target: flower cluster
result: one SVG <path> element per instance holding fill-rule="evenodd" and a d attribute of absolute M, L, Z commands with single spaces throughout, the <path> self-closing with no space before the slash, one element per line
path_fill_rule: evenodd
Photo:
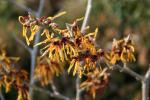
<path fill-rule="evenodd" d="M 121 40 L 118 40 L 118 41 L 114 39 L 112 46 L 112 49 L 110 55 L 110 63 L 112 64 L 116 64 L 117 61 L 123 61 L 121 62 L 126 63 L 130 61 L 135 61 L 135 58 L 133 54 L 134 52 L 134 47 L 132 42 L 130 38 L 130 36 L 127 37 Z"/>
<path fill-rule="evenodd" d="M 39 58 L 37 62 L 37 66 L 35 70 L 35 76 L 34 76 L 36 80 L 40 80 L 40 81 L 42 85 L 42 86 L 46 85 L 51 82 L 51 81 L 54 76 L 54 75 L 58 75 L 62 73 L 63 71 L 63 67 L 60 67 L 60 63 L 50 60 L 46 57 L 42 58 Z"/>
<path fill-rule="evenodd" d="M 96 91 L 101 88 L 105 86 L 108 80 L 108 74 L 106 74 L 105 67 L 100 65 L 101 62 L 105 63 L 105 65 L 114 65 L 119 61 L 126 63 L 130 61 L 135 61 L 135 58 L 133 54 L 134 52 L 134 47 L 132 42 L 129 36 L 123 39 L 119 40 L 114 40 L 112 45 L 112 49 L 110 50 L 103 50 L 95 47 L 96 37 L 98 32 L 98 28 L 96 28 L 94 32 L 90 33 L 82 32 L 79 27 L 78 22 L 82 20 L 82 18 L 80 19 L 75 20 L 72 24 L 66 24 L 66 28 L 65 29 L 61 29 L 58 24 L 54 22 L 54 19 L 64 14 L 64 12 L 52 17 L 46 17 L 36 18 L 30 15 L 26 17 L 21 16 L 19 19 L 20 23 L 23 25 L 23 35 L 26 39 L 27 44 L 29 45 L 32 40 L 33 40 L 36 33 L 41 29 L 43 30 L 41 36 L 44 36 L 45 38 L 44 40 L 36 44 L 35 46 L 41 45 L 45 46 L 40 50 L 42 51 L 42 55 L 40 61 L 39 60 L 35 71 L 35 78 L 37 78 L 41 80 L 42 85 L 47 85 L 55 74 L 61 74 L 64 69 L 63 64 L 64 62 L 68 62 L 70 66 L 68 68 L 68 73 L 73 73 L 73 76 L 74 75 L 78 74 L 81 79 L 83 75 L 88 78 L 87 79 L 86 81 L 81 84 L 81 87 L 87 88 L 87 89 L 95 98 Z M 29 30 L 31 31 L 31 35 L 29 38 L 27 35 L 27 31 Z M 102 79 L 100 78 L 103 77 Z"/>
<path fill-rule="evenodd" d="M 50 61 L 54 61 L 60 63 L 64 63 L 62 62 L 67 61 L 71 64 L 68 70 L 69 74 L 72 68 L 73 70 L 74 68 L 73 75 L 78 74 L 79 74 L 80 78 L 81 78 L 84 73 L 85 72 L 89 72 L 89 71 L 94 69 L 97 65 L 97 61 L 98 61 L 100 57 L 104 57 L 105 59 L 106 53 L 101 50 L 100 48 L 98 51 L 94 45 L 95 38 L 98 31 L 98 29 L 95 30 L 95 32 L 87 34 L 84 35 L 80 30 L 78 24 L 78 20 L 76 20 L 71 24 L 67 24 L 67 28 L 62 30 L 59 28 L 58 27 L 54 29 L 55 33 L 47 34 L 51 32 L 48 31 L 46 35 L 46 39 L 43 41 L 35 45 L 47 44 L 46 45 L 44 48 L 42 48 L 43 53 L 42 56 L 47 56 L 48 54 L 48 59 L 49 57 Z"/>
<path fill-rule="evenodd" d="M 29 95 L 28 91 L 29 87 L 28 84 L 29 82 L 28 77 L 28 73 L 24 70 L 20 70 L 16 68 L 12 65 L 17 61 L 18 61 L 18 58 L 14 57 L 8 57 L 6 56 L 6 52 L 3 50 L 2 49 L 0 56 L 0 90 L 2 87 L 6 87 L 5 88 L 6 93 L 10 91 L 11 87 L 14 87 L 18 92 L 18 96 L 17 100 L 22 100 L 26 99 L 29 100 Z"/>
<path fill-rule="evenodd" d="M 47 28 L 46 30 L 47 27 L 51 27 L 54 28 L 58 26 L 54 23 L 53 22 L 54 19 L 66 13 L 67 12 L 63 12 L 53 17 L 45 17 L 37 18 L 33 16 L 30 14 L 27 16 L 19 16 L 19 21 L 23 26 L 23 33 L 22 33 L 25 38 L 28 45 L 30 44 L 30 43 L 34 38 L 35 34 L 39 31 L 41 31 L 39 30 L 43 27 L 45 27 L 44 33 L 45 31 L 46 33 Z M 27 33 L 29 33 L 28 31 L 32 32 L 30 33 L 32 34 L 28 37 Z"/>
<path fill-rule="evenodd" d="M 107 71 L 106 67 L 104 70 L 101 70 L 97 68 L 92 72 L 89 72 L 87 75 L 87 77 L 86 81 L 85 81 L 80 85 L 81 89 L 85 88 L 88 92 L 89 90 L 90 95 L 91 93 L 94 99 L 96 95 L 96 93 L 98 90 L 100 90 L 98 91 L 102 93 L 108 84 L 108 78 L 109 74 L 105 71 Z"/>

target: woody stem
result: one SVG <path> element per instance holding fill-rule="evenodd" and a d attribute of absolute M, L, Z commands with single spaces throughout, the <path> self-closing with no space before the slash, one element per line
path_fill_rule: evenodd
<path fill-rule="evenodd" d="M 33 98 L 33 89 L 32 85 L 34 84 L 34 80 L 33 75 L 34 77 L 34 71 L 36 64 L 36 59 L 38 51 L 38 46 L 35 47 L 34 46 L 30 54 L 31 56 L 31 64 L 30 77 L 30 83 L 31 87 L 29 88 L 30 100 L 34 99 Z M 40 0 L 39 6 L 38 10 L 36 14 L 36 17 L 40 17 L 43 9 L 45 0 Z M 38 43 L 40 40 L 40 31 L 36 34 L 34 42 L 34 45 Z"/>

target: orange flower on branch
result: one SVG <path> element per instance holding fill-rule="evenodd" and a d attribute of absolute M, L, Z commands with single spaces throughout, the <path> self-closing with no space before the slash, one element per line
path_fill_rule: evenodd
<path fill-rule="evenodd" d="M 17 100 L 30 100 L 29 93 L 28 94 L 28 89 L 27 88 L 29 87 L 24 87 L 26 86 L 22 87 L 18 90 L 18 95 Z"/>
<path fill-rule="evenodd" d="M 87 72 L 88 75 L 88 72 L 95 70 L 96 66 L 98 68 L 102 67 L 98 65 L 100 64 L 98 64 L 101 59 L 106 60 L 107 60 L 107 54 L 103 51 L 100 49 L 101 50 L 97 50 L 97 52 L 93 54 L 88 50 L 84 51 L 86 52 L 79 53 L 79 55 L 74 57 L 72 57 L 72 62 L 71 60 L 70 65 L 68 69 L 68 73 L 70 73 L 71 69 L 73 69 L 74 67 L 73 74 L 74 75 L 77 73 L 79 75 L 80 79 L 84 73 L 85 76 Z"/>
<path fill-rule="evenodd" d="M 58 75 L 62 73 L 64 69 L 63 70 L 63 66 L 59 65 L 61 64 L 55 61 L 49 60 L 49 59 L 45 57 L 41 59 L 37 59 L 39 60 L 37 66 L 35 70 L 35 77 L 34 75 L 35 79 L 41 80 L 40 81 L 43 86 L 49 84 L 49 83 L 55 75 Z"/>
<path fill-rule="evenodd" d="M 30 100 L 29 95 L 29 85 L 28 74 L 25 70 L 21 70 L 17 71 L 15 70 L 11 73 L 12 75 L 14 80 L 13 85 L 14 87 L 15 85 L 16 90 L 17 88 L 18 94 L 17 100 Z"/>
<path fill-rule="evenodd" d="M 93 71 L 88 73 L 87 75 L 87 79 L 83 82 L 81 84 L 81 86 L 80 84 L 81 89 L 86 89 L 93 97 L 94 99 L 96 96 L 96 92 L 100 91 L 103 92 L 106 87 L 108 83 L 108 79 L 109 75 L 106 71 L 108 70 L 106 68 L 102 70 L 101 70 L 98 68 L 97 68 Z"/>
<path fill-rule="evenodd" d="M 6 53 L 3 49 L 2 51 L 2 54 L 0 56 L 0 90 L 2 86 L 6 88 L 5 89 L 6 93 L 10 91 L 11 87 L 13 87 L 14 86 L 17 91 L 18 89 L 18 99 L 16 100 L 29 100 L 28 87 L 29 87 L 28 83 L 29 83 L 28 77 L 28 73 L 24 70 L 20 70 L 15 68 L 16 67 L 12 65 L 17 61 L 18 61 L 18 58 L 16 57 L 8 57 L 7 58 Z M 25 91 L 23 92 L 19 93 L 21 92 L 19 91 Z M 27 88 L 22 88 L 25 87 Z"/>
<path fill-rule="evenodd" d="M 130 36 L 127 37 L 121 40 L 117 40 L 119 41 L 115 40 L 113 42 L 112 49 L 110 55 L 110 63 L 112 64 L 116 64 L 117 61 L 122 61 L 124 63 L 131 61 L 135 61 L 135 58 L 133 52 L 134 54 L 134 47 L 132 42 L 130 38 Z"/>
<path fill-rule="evenodd" d="M 78 54 L 79 53 L 75 50 L 78 50 L 74 47 L 74 43 L 73 42 L 68 39 L 70 38 L 65 37 L 60 39 L 59 38 L 55 38 L 48 40 L 47 38 L 47 40 L 37 44 L 37 45 L 45 43 L 50 43 L 41 50 L 45 50 L 42 55 L 43 56 L 47 55 L 48 53 L 48 55 L 50 59 L 50 60 L 54 60 L 60 62 L 64 62 L 66 59 L 67 61 L 69 56 L 74 56 Z"/>
<path fill-rule="evenodd" d="M 28 45 L 30 45 L 30 43 L 34 38 L 35 34 L 41 30 L 42 28 L 47 29 L 51 27 L 51 28 L 55 29 L 56 26 L 54 25 L 57 23 L 53 23 L 53 21 L 54 19 L 59 17 L 65 14 L 67 12 L 62 12 L 58 14 L 53 17 L 43 17 L 37 18 L 33 16 L 30 14 L 27 15 L 29 16 L 19 16 L 19 21 L 23 26 L 23 30 L 22 34 L 24 38 L 25 38 Z M 27 35 L 29 31 L 31 32 L 30 36 Z"/>
<path fill-rule="evenodd" d="M 28 44 L 32 41 L 37 31 L 39 31 L 42 27 L 43 31 L 40 36 L 46 35 L 46 39 L 41 42 L 37 43 L 35 46 L 41 45 L 45 45 L 42 49 L 42 55 L 38 62 L 37 66 L 35 70 L 35 79 L 38 79 L 42 85 L 47 85 L 52 79 L 55 75 L 58 75 L 62 73 L 64 69 L 60 64 L 63 64 L 66 60 L 70 65 L 68 69 L 68 73 L 70 73 L 72 69 L 73 75 L 74 75 L 78 74 L 81 79 L 83 75 L 87 76 L 87 80 L 85 81 L 81 84 L 81 88 L 85 88 L 92 94 L 93 98 L 95 98 L 96 92 L 100 90 L 101 92 L 105 88 L 108 83 L 108 74 L 105 69 L 100 66 L 101 61 L 107 65 L 111 64 L 115 64 L 119 61 L 126 63 L 130 61 L 135 61 L 135 58 L 133 54 L 134 52 L 134 47 L 132 42 L 129 36 L 123 39 L 119 40 L 114 40 L 112 45 L 112 49 L 110 51 L 106 51 L 99 49 L 97 49 L 95 45 L 97 33 L 98 33 L 98 29 L 97 27 L 93 33 L 82 33 L 79 27 L 78 22 L 80 19 L 75 20 L 72 24 L 66 24 L 66 28 L 64 29 L 59 28 L 57 24 L 53 22 L 54 19 L 64 14 L 65 13 L 61 13 L 57 15 L 53 17 L 45 17 L 37 18 L 33 17 L 30 15 L 27 17 L 19 17 L 20 22 L 23 26 L 23 36 L 25 37 Z M 31 31 L 31 34 L 28 38 L 27 33 L 28 29 L 29 30 Z M 22 95 L 22 92 L 19 92 L 20 95 Z M 9 83 L 8 86 L 6 87 L 9 87 Z"/>
<path fill-rule="evenodd" d="M 18 92 L 18 96 L 17 100 L 29 100 L 29 92 L 28 94 L 29 90 L 28 91 L 29 86 L 28 73 L 24 70 L 18 70 L 13 68 L 13 70 L 12 68 L 9 72 L 2 75 L 1 73 L 1 76 L 0 85 L 5 87 L 6 93 L 10 91 L 11 87 L 13 87 L 13 85 Z"/>
<path fill-rule="evenodd" d="M 0 69 L 2 69 L 5 70 L 6 72 L 9 72 L 10 71 L 10 67 L 12 64 L 16 63 L 19 59 L 18 57 L 7 57 L 6 51 L 5 50 L 1 50 L 1 53 L 0 53 Z M 5 65 L 3 66 L 3 64 Z M 5 67 L 4 67 L 5 66 Z"/>
<path fill-rule="evenodd" d="M 24 38 L 25 38 L 28 45 L 30 44 L 30 41 L 32 41 L 34 37 L 35 34 L 40 30 L 40 26 L 38 24 L 39 20 L 30 14 L 27 16 L 19 16 L 19 21 L 23 26 L 23 30 L 22 34 Z M 27 34 L 30 29 L 31 34 L 29 38 L 27 35 Z"/>
<path fill-rule="evenodd" d="M 87 34 L 83 34 L 80 29 L 78 25 L 78 19 L 74 21 L 73 24 L 69 25 L 70 24 L 67 24 L 67 28 L 68 32 L 65 34 L 69 34 L 69 36 L 72 40 L 73 41 L 74 41 L 76 48 L 78 48 L 80 50 L 85 50 L 89 49 L 92 51 L 90 52 L 95 52 L 96 51 L 95 48 L 94 44 L 95 40 L 98 30 L 97 27 L 95 31 L 95 32 Z"/>

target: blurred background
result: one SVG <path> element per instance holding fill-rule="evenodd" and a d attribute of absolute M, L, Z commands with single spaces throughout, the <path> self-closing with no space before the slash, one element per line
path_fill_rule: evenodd
<path fill-rule="evenodd" d="M 136 54 L 136 62 L 130 63 L 129 67 L 138 73 L 143 75 L 148 68 L 150 61 L 150 19 L 150 0 L 93 0 L 91 13 L 88 25 L 90 26 L 90 31 L 94 31 L 97 26 L 99 29 L 96 46 L 100 48 L 107 49 L 109 48 L 114 38 L 120 39 L 130 34 L 134 41 L 136 51 L 135 56 Z M 21 57 L 19 64 L 19 68 L 22 68 L 30 72 L 30 60 L 29 53 L 25 50 L 23 46 L 21 45 L 15 40 L 14 35 L 17 35 L 17 37 L 25 42 L 24 38 L 21 36 L 22 28 L 18 21 L 18 16 L 27 15 L 27 12 L 21 9 L 12 3 L 8 0 L 0 0 L 0 48 L 6 48 L 9 56 L 14 56 Z M 97 94 L 96 100 L 140 100 L 141 96 L 141 83 L 130 76 L 124 72 L 120 73 L 118 70 L 114 70 L 110 76 L 110 81 L 108 86 L 102 95 L 98 93 Z M 72 23 L 76 19 L 84 16 L 87 0 L 45 0 L 44 9 L 42 13 L 43 16 L 52 16 L 62 11 L 66 11 L 68 13 L 57 20 L 57 22 L 60 23 L 61 27 L 65 27 L 65 23 Z M 60 77 L 55 77 L 55 83 L 58 89 L 61 93 L 70 97 L 75 97 L 75 77 L 72 77 L 72 75 L 68 75 L 65 72 L 64 75 Z M 39 2 L 39 0 L 16 0 L 16 2 L 25 5 L 34 10 L 37 10 Z M 45 94 L 35 91 L 35 100 L 54 100 L 54 99 Z M 16 100 L 17 93 L 13 90 L 9 93 L 5 94 L 6 100 Z M 93 100 L 85 91 L 82 96 L 82 100 Z M 44 88 L 50 88 L 48 86 Z"/>

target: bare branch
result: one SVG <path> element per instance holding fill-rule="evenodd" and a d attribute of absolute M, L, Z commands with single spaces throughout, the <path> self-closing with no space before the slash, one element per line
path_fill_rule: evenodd
<path fill-rule="evenodd" d="M 4 95 L 3 96 L 2 91 L 0 91 L 0 100 L 5 100 Z"/>
<path fill-rule="evenodd" d="M 88 0 L 87 2 L 87 6 L 86 11 L 83 22 L 81 29 L 81 31 L 82 33 L 87 25 L 90 14 L 92 6 L 92 0 Z"/>
<path fill-rule="evenodd" d="M 135 72 L 128 67 L 126 65 L 125 63 L 123 67 L 122 67 L 118 65 L 113 66 L 115 67 L 122 71 L 127 73 L 132 76 L 136 79 L 141 80 L 139 81 L 143 81 L 144 77 Z"/>
<path fill-rule="evenodd" d="M 7 0 L 10 2 L 22 9 L 27 12 L 30 12 L 34 15 L 36 15 L 36 12 L 22 4 L 17 2 L 16 0 Z"/>
<path fill-rule="evenodd" d="M 149 81 L 150 81 L 150 66 L 149 64 L 149 68 L 145 75 L 145 79 Z"/>
<path fill-rule="evenodd" d="M 76 82 L 76 100 L 80 100 L 81 91 L 80 90 L 80 79 L 81 78 L 77 77 Z"/>
<path fill-rule="evenodd" d="M 149 92 L 150 78 L 150 65 L 149 68 L 146 73 L 144 77 L 144 80 L 142 82 L 142 100 L 149 100 Z"/>
<path fill-rule="evenodd" d="M 142 100 L 149 100 L 149 93 L 148 95 L 149 91 L 148 93 L 149 89 L 149 84 L 147 82 L 143 81 L 142 82 Z"/>
<path fill-rule="evenodd" d="M 123 67 L 122 67 L 118 65 L 114 66 L 115 67 L 121 70 L 122 71 L 126 72 L 127 73 L 140 81 L 141 81 L 142 85 L 142 100 L 149 100 L 149 91 L 150 77 L 150 66 L 144 77 L 141 75 L 140 75 L 132 70 L 126 66 L 126 65 L 125 63 Z"/>
<path fill-rule="evenodd" d="M 54 92 L 54 93 L 49 91 L 49 90 L 44 89 L 36 86 L 35 85 L 33 89 L 41 92 L 44 93 L 48 94 L 51 98 L 52 97 L 59 99 L 66 100 L 72 100 L 70 98 L 60 94 L 58 94 Z"/>
<path fill-rule="evenodd" d="M 32 52 L 32 49 L 26 45 L 23 41 L 16 36 L 14 32 L 13 34 L 13 38 L 21 45 L 30 53 Z"/>
<path fill-rule="evenodd" d="M 42 11 L 44 7 L 45 0 L 40 0 L 38 10 L 36 14 L 36 17 L 40 17 L 40 16 L 42 13 Z"/>
<path fill-rule="evenodd" d="M 30 83 L 31 87 L 29 88 L 30 100 L 32 100 L 33 92 L 32 84 L 33 85 L 34 84 L 34 80 L 33 75 L 34 77 L 34 71 L 36 64 L 36 59 L 38 51 L 38 46 L 34 47 L 33 47 L 31 55 L 31 64 L 30 77 Z M 40 17 L 41 14 L 44 7 L 44 4 L 45 0 L 40 0 L 40 1 L 37 13 L 36 12 L 36 17 Z M 40 31 L 36 34 L 34 42 L 34 45 L 38 43 L 40 40 L 40 32 L 42 31 Z"/>
<path fill-rule="evenodd" d="M 56 86 L 54 84 L 52 80 L 51 85 L 52 89 L 55 94 L 60 94 L 57 90 Z"/>

